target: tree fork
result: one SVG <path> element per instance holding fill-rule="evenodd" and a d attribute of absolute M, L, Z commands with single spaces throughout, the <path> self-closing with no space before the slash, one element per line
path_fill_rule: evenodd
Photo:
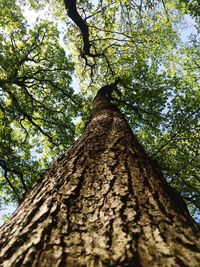
<path fill-rule="evenodd" d="M 109 95 L 104 88 L 100 89 L 95 98 L 91 120 L 82 136 L 55 162 L 51 169 L 46 172 L 41 179 L 26 196 L 23 202 L 13 215 L 1 229 L 0 243 L 1 247 L 0 262 L 2 267 L 31 266 L 36 267 L 53 266 L 86 266 L 90 267 L 107 266 L 117 266 L 150 267 L 159 266 L 166 267 L 185 266 L 198 267 L 200 260 L 200 234 L 197 226 L 190 216 L 183 200 L 166 182 L 159 168 L 147 155 L 133 134 L 126 120 L 117 107 L 110 102 Z"/>

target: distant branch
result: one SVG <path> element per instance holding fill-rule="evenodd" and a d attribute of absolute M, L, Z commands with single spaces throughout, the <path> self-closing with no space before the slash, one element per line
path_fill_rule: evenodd
<path fill-rule="evenodd" d="M 20 174 L 17 171 L 9 169 L 6 165 L 6 162 L 4 160 L 0 159 L 0 166 L 3 170 L 4 172 L 4 177 L 6 181 L 16 197 L 19 203 L 21 200 L 21 198 L 18 192 L 17 191 L 17 190 L 12 183 L 8 177 L 8 172 L 11 172 L 9 171 Z M 26 186 L 23 180 L 23 187 L 25 186 L 24 190 L 25 189 L 26 192 Z"/>
<path fill-rule="evenodd" d="M 132 104 L 127 102 L 120 99 L 113 99 L 119 103 L 117 104 L 125 104 L 123 105 L 127 106 L 133 110 L 139 118 L 152 128 L 155 129 L 157 128 L 153 126 L 149 121 L 150 120 L 145 119 L 142 115 L 142 112 L 144 115 L 144 113 L 154 117 L 157 118 L 159 118 L 156 115 L 146 110 L 142 109 L 138 106 L 136 106 Z"/>
<path fill-rule="evenodd" d="M 7 92 L 11 99 L 13 103 L 17 109 L 20 113 L 22 115 L 34 126 L 45 136 L 47 137 L 52 144 L 57 145 L 57 144 L 53 142 L 53 138 L 46 132 L 34 121 L 34 117 L 26 112 L 23 108 L 18 101 L 18 99 L 16 97 L 11 91 L 8 87 L 4 86 L 4 90 Z"/>
<path fill-rule="evenodd" d="M 159 153 L 160 155 L 161 150 L 162 152 L 164 148 L 165 149 L 169 143 L 170 143 L 182 132 L 182 128 L 181 127 L 178 131 L 170 135 L 168 140 L 164 140 L 165 142 L 150 156 L 154 157 L 158 155 Z M 194 111 L 190 114 L 189 114 L 185 120 L 185 124 L 186 123 L 189 121 L 190 117 L 194 115 L 196 113 L 200 111 Z"/>

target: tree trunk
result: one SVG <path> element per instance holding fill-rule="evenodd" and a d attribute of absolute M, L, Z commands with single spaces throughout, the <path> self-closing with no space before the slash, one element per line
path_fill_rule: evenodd
<path fill-rule="evenodd" d="M 132 133 L 125 119 L 116 106 L 112 105 L 106 95 L 100 91 L 95 98 L 91 120 L 81 138 L 60 158 L 56 161 L 51 169 L 47 171 L 30 192 L 11 218 L 1 229 L 0 243 L 1 247 L 1 266 L 6 267 L 12 266 L 43 267 L 86 266 L 90 267 L 111 266 L 140 266 L 147 267 L 160 266 L 164 267 L 181 266 L 200 267 L 200 237 L 198 228 L 190 216 L 183 200 L 166 182 L 159 168 L 147 155 Z"/>

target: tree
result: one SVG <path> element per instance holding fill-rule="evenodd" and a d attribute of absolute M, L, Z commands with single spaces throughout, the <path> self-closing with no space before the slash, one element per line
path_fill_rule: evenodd
<path fill-rule="evenodd" d="M 149 154 L 158 161 L 167 179 L 182 195 L 186 200 L 192 214 L 198 219 L 200 205 L 199 176 L 199 127 L 198 120 L 200 107 L 199 102 L 199 55 L 198 51 L 199 35 L 195 29 L 191 37 L 194 41 L 183 42 L 179 32 L 184 22 L 184 17 L 189 11 L 182 1 L 134 1 L 64 1 L 72 22 L 67 28 L 66 39 L 68 41 L 75 65 L 75 71 L 80 81 L 81 88 L 86 95 L 90 94 L 94 96 L 100 87 L 113 82 L 117 77 L 121 77 L 120 89 L 122 93 L 121 97 L 115 97 L 115 102 L 125 114 L 134 132 Z M 60 17 L 67 18 L 62 8 L 58 13 Z M 83 110 L 88 110 L 88 102 Z M 52 0 L 51 7 L 55 4 Z"/>
<path fill-rule="evenodd" d="M 158 42 L 148 38 L 148 31 L 153 34 L 155 29 L 158 35 L 154 35 L 164 42 L 166 34 L 173 33 L 172 23 L 168 24 L 164 31 L 149 20 L 149 16 L 144 17 L 146 10 L 152 10 L 151 2 L 147 1 L 147 6 L 137 5 L 134 11 L 143 8 L 139 15 L 140 21 L 136 20 L 136 28 L 143 26 L 132 41 L 129 34 L 132 29 L 129 16 L 134 9 L 130 0 L 125 3 L 118 1 L 114 3 L 107 1 L 110 13 L 106 13 L 107 8 L 102 1 L 96 10 L 97 14 L 102 13 L 98 22 L 107 24 L 103 34 L 98 36 L 97 32 L 91 32 L 86 22 L 87 18 L 83 19 L 78 10 L 76 1 L 64 1 L 70 17 L 81 32 L 82 47 L 77 40 L 77 46 L 84 63 L 84 78 L 94 80 L 90 90 L 94 90 L 95 84 L 101 85 L 104 77 L 107 84 L 98 91 L 94 100 L 91 118 L 82 136 L 56 161 L 51 169 L 46 172 L 27 195 L 13 217 L 1 228 L 2 266 L 140 266 L 197 266 L 200 259 L 200 239 L 198 227 L 190 216 L 185 203 L 178 193 L 167 183 L 156 160 L 148 156 L 134 135 L 125 118 L 119 110 L 116 104 L 126 107 L 126 116 L 130 117 L 130 110 L 150 127 L 160 126 L 163 119 L 161 115 L 164 107 L 169 98 L 169 90 L 172 85 L 176 89 L 172 92 L 178 92 L 182 86 L 191 90 L 191 80 L 189 74 L 185 80 L 178 73 L 179 69 L 169 70 L 166 64 L 170 65 L 176 61 L 169 62 L 165 57 L 164 73 L 159 69 L 157 62 L 162 56 L 172 56 L 167 49 L 171 49 L 175 45 L 171 41 L 158 50 L 158 45 L 152 48 L 148 45 L 142 56 L 141 51 L 150 40 L 154 46 Z M 191 94 L 185 103 L 185 95 L 177 93 L 172 100 L 173 110 L 164 111 L 165 125 L 175 116 L 170 125 L 175 126 L 175 131 L 170 134 L 162 129 L 149 136 L 155 138 L 162 130 L 166 140 L 158 146 L 157 142 L 151 145 L 157 148 L 154 154 L 159 155 L 160 150 L 165 150 L 166 156 L 162 164 L 173 168 L 179 164 L 180 155 L 172 154 L 174 148 L 167 145 L 173 141 L 182 150 L 183 141 L 187 141 L 189 132 L 188 127 L 182 128 L 181 120 L 188 115 L 188 124 L 193 125 L 192 132 L 194 137 L 198 135 L 196 124 L 197 103 L 194 110 L 190 106 Z M 119 23 L 116 19 L 117 5 L 122 9 L 125 17 L 121 27 L 127 37 L 126 46 L 121 45 L 126 39 L 115 38 L 116 33 L 108 22 L 113 17 L 112 23 L 118 28 Z M 122 55 L 128 45 L 130 55 L 136 54 L 134 60 L 129 60 L 128 55 Z M 137 125 L 138 133 L 148 134 L 148 128 Z M 163 7 L 169 21 L 169 17 L 168 4 Z M 175 161 L 175 165 L 170 166 L 171 161 L 165 160 L 171 158 Z M 129 119 L 132 125 L 137 120 L 133 117 Z M 83 6 L 90 6 L 89 2 L 83 1 Z M 165 19 L 159 19 L 158 23 L 166 23 Z M 137 39 L 139 35 L 145 35 L 144 39 Z M 136 39 L 138 43 L 137 49 L 134 48 Z M 156 98 L 157 102 L 152 107 L 152 102 Z M 151 88 L 152 99 L 147 88 Z M 141 40 L 145 41 L 145 45 L 140 45 Z M 188 144 L 189 150 L 194 139 Z M 106 42 L 102 41 L 107 33 Z M 157 59 L 153 59 L 157 51 Z M 191 156 L 195 150 L 190 150 Z M 180 111 L 174 114 L 174 110 Z M 120 60 L 122 65 L 120 69 Z"/>
<path fill-rule="evenodd" d="M 125 119 L 116 106 L 109 101 L 108 92 L 116 88 L 116 84 L 112 84 L 99 90 L 95 99 L 91 120 L 81 138 L 60 158 L 56 161 L 54 165 L 33 188 L 12 218 L 1 230 L 1 254 L 2 266 L 198 266 L 200 258 L 200 243 L 198 227 L 191 218 L 185 204 L 180 196 L 168 185 L 156 163 L 151 160 L 133 135 Z"/>
<path fill-rule="evenodd" d="M 118 1 L 106 3 L 102 2 L 94 5 L 86 1 L 78 2 L 76 10 L 80 21 L 87 22 L 85 29 L 90 31 L 83 36 L 89 37 L 86 47 L 91 49 L 89 55 L 84 54 L 79 27 L 68 24 L 65 44 L 71 49 L 76 72 L 81 82 L 81 87 L 85 90 L 82 96 L 73 93 L 70 83 L 73 66 L 63 49 L 58 43 L 61 38 L 55 24 L 44 19 L 40 19 L 34 27 L 27 24 L 18 5 L 13 1 L 0 1 L 3 21 L 0 21 L 2 29 L 1 44 L 1 104 L 0 115 L 2 119 L 0 135 L 1 148 L 0 161 L 0 184 L 1 206 L 5 203 L 16 201 L 20 202 L 28 189 L 34 184 L 40 172 L 48 168 L 53 159 L 72 143 L 75 137 L 81 134 L 87 122 L 91 108 L 91 94 L 95 95 L 97 88 L 110 83 L 117 77 L 121 77 L 120 89 L 122 93 L 120 98 L 115 98 L 115 102 L 125 114 L 133 130 L 150 155 L 158 161 L 167 179 L 182 195 L 186 200 L 191 213 L 197 220 L 200 206 L 199 190 L 198 127 L 199 107 L 199 93 L 198 74 L 199 70 L 198 57 L 198 34 L 193 35 L 192 41 L 187 44 L 181 42 L 178 31 L 180 27 L 177 21 L 183 18 L 188 11 L 185 4 L 165 2 L 161 3 L 146 1 L 140 3 L 129 1 L 125 3 Z M 51 2 L 51 6 L 60 18 L 66 19 L 66 15 L 63 11 L 63 2 Z M 13 95 L 12 100 L 5 90 L 8 85 Z M 40 6 L 37 2 L 35 7 L 46 5 L 46 1 L 40 1 Z M 80 122 L 75 126 L 77 115 Z M 35 5 L 35 0 L 30 2 Z M 72 11 L 69 15 L 74 16 Z"/>

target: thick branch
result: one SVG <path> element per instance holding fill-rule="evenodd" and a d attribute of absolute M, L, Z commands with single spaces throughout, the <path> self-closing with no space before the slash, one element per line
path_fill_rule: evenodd
<path fill-rule="evenodd" d="M 90 52 L 91 45 L 89 39 L 89 35 L 88 26 L 85 21 L 84 21 L 80 15 L 77 10 L 76 4 L 76 0 L 64 0 L 65 5 L 67 10 L 67 13 L 68 15 L 77 26 L 80 30 L 82 35 L 84 45 L 83 50 L 83 54 L 86 55 L 91 55 Z"/>
<path fill-rule="evenodd" d="M 112 98 L 112 94 L 114 91 L 118 94 L 121 95 L 121 93 L 117 87 L 117 86 L 120 82 L 122 80 L 118 77 L 117 77 L 114 83 L 107 85 L 106 85 L 99 89 L 98 93 L 97 91 L 97 96 L 105 96 L 109 98 Z"/>

